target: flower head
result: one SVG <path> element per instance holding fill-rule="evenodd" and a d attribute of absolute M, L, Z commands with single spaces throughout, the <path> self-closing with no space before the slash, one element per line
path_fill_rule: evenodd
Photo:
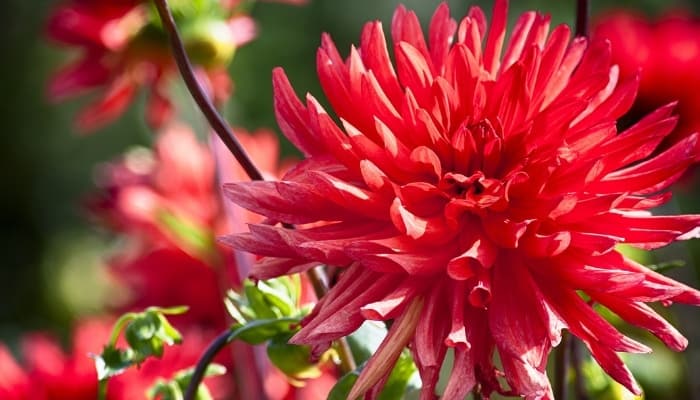
<path fill-rule="evenodd" d="M 403 347 L 409 344 L 423 380 L 423 398 L 432 398 L 447 348 L 455 348 L 455 362 L 443 398 L 461 398 L 478 384 L 484 396 L 494 391 L 533 398 L 553 397 L 545 371 L 548 353 L 559 341 L 564 327 L 584 342 L 604 370 L 635 393 L 641 391 L 616 352 L 649 352 L 649 348 L 624 336 L 595 312 L 591 302 L 601 303 L 631 323 L 647 329 L 676 351 L 685 348 L 686 340 L 645 303 L 652 302 L 700 304 L 700 292 L 651 271 L 620 254 L 614 246 L 623 243 L 649 249 L 698 235 L 699 215 L 653 216 L 648 210 L 670 199 L 665 191 L 686 168 L 698 160 L 697 134 L 689 135 L 660 154 L 649 157 L 676 124 L 672 105 L 660 108 L 624 132 L 617 132 L 616 120 L 631 107 L 639 83 L 635 77 L 621 81 L 618 67 L 612 64 L 608 42 L 571 38 L 570 28 L 562 24 L 550 32 L 549 17 L 531 11 L 521 15 L 506 43 L 507 1 L 497 1 L 489 29 L 482 9 L 473 6 L 461 21 L 452 20 L 446 3 L 436 8 L 426 41 L 415 13 L 399 6 L 391 25 L 394 65 L 379 21 L 365 25 L 359 46 L 344 60 L 326 34 L 317 55 L 318 75 L 339 125 L 310 94 L 299 102 L 281 68 L 274 71 L 275 109 L 281 130 L 308 158 L 287 173 L 281 181 L 233 183 L 226 186 L 229 199 L 267 217 L 267 223 L 250 225 L 250 232 L 223 238 L 232 246 L 265 256 L 253 270 L 253 276 L 262 279 L 327 264 L 345 268 L 336 285 L 321 299 L 292 341 L 314 345 L 319 352 L 334 339 L 350 334 L 366 320 L 393 320 L 387 339 L 365 367 L 350 396 L 375 395 Z M 275 221 L 298 224 L 295 230 L 275 225 Z M 493 361 L 495 352 L 501 360 L 500 372 Z M 505 376 L 509 389 L 503 387 L 500 377 Z"/>

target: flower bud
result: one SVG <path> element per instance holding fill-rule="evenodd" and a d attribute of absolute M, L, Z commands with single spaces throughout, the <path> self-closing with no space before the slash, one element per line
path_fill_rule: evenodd
<path fill-rule="evenodd" d="M 233 33 L 226 21 L 206 18 L 194 21 L 183 29 L 182 35 L 186 50 L 191 60 L 196 64 L 208 67 L 227 65 L 231 61 L 236 49 L 236 45 Z"/>

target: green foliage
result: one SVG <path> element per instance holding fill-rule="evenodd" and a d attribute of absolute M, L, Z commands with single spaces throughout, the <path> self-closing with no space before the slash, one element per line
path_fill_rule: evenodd
<path fill-rule="evenodd" d="M 160 358 L 163 354 L 165 345 L 179 344 L 182 340 L 181 334 L 170 324 L 164 315 L 174 315 L 181 314 L 187 311 L 187 307 L 178 307 L 168 308 L 151 307 L 140 313 L 128 313 L 124 315 L 115 323 L 110 340 L 104 347 L 101 355 L 92 355 L 97 370 L 98 380 L 104 381 L 113 376 L 120 374 L 133 365 L 138 365 L 150 357 Z M 124 349 L 117 348 L 117 341 L 123 330 L 126 341 L 129 347 Z"/>
<path fill-rule="evenodd" d="M 154 385 L 147 391 L 147 395 L 148 399 L 153 399 L 158 398 L 162 400 L 182 400 L 194 373 L 194 367 L 179 371 L 175 374 L 171 380 L 158 379 Z M 210 377 L 223 375 L 227 370 L 224 366 L 217 364 L 209 364 L 205 372 L 204 377 Z M 205 385 L 200 384 L 195 395 L 195 400 L 213 400 L 213 396 Z"/>
<path fill-rule="evenodd" d="M 294 317 L 302 317 L 303 311 L 299 306 L 299 298 L 301 290 L 301 281 L 299 275 L 288 277 L 282 277 L 256 283 L 246 280 L 243 285 L 242 295 L 230 290 L 225 301 L 227 309 L 238 325 L 243 325 L 256 320 Z"/>
<path fill-rule="evenodd" d="M 267 353 L 268 357 L 273 364 L 288 377 L 294 379 L 312 379 L 321 376 L 322 372 L 315 363 L 311 362 L 311 352 L 310 347 L 291 344 L 287 342 L 291 336 L 278 335 L 269 340 L 267 347 Z"/>
<path fill-rule="evenodd" d="M 299 304 L 301 289 L 301 279 L 298 275 L 282 277 L 254 283 L 250 281 L 243 282 L 242 294 L 231 291 L 227 294 L 226 305 L 235 322 L 231 329 L 230 340 L 238 339 L 250 344 L 258 345 L 267 342 L 267 353 L 272 363 L 294 383 L 298 380 L 314 378 L 320 376 L 321 372 L 316 363 L 311 361 L 311 351 L 309 347 L 289 344 L 288 340 L 299 330 L 299 323 L 306 312 Z"/>

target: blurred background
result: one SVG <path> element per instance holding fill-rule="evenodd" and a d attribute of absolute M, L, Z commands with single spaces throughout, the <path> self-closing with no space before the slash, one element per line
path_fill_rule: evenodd
<path fill-rule="evenodd" d="M 91 224 L 81 206 L 86 195 L 94 189 L 93 173 L 96 165 L 109 160 L 135 145 L 148 145 L 152 139 L 142 115 L 144 98 L 133 104 L 127 115 L 90 136 L 78 135 L 73 128 L 73 115 L 89 99 L 83 98 L 55 105 L 47 103 L 46 80 L 72 56 L 48 41 L 44 29 L 46 17 L 59 0 L 5 0 L 0 18 L 0 52 L 4 61 L 0 64 L 0 119 L 3 123 L 0 150 L 0 175 L 3 188 L 0 198 L 0 253 L 4 256 L 0 264 L 0 341 L 14 344 L 25 331 L 50 330 L 66 338 L 73 321 L 82 316 L 97 313 L 116 293 L 111 291 L 102 266 L 114 242 L 112 237 Z M 358 41 L 362 23 L 377 18 L 388 25 L 398 0 L 312 0 L 305 8 L 259 2 L 252 13 L 259 25 L 259 38 L 238 51 L 230 68 L 235 85 L 234 95 L 226 110 L 227 117 L 235 125 L 252 130 L 263 127 L 276 128 L 272 109 L 270 73 L 274 66 L 284 66 L 296 90 L 312 92 L 323 98 L 315 73 L 315 53 L 322 32 L 329 32 L 342 52 Z M 673 306 L 671 319 L 690 340 L 691 348 L 680 356 L 669 352 L 654 339 L 648 341 L 657 351 L 654 355 L 628 359 L 631 367 L 647 392 L 647 398 L 699 398 L 698 379 L 689 379 L 700 376 L 700 314 L 696 308 Z M 699 15 L 700 1 L 630 0 L 626 1 L 592 1 L 593 16 L 626 6 L 651 17 L 679 9 Z M 661 260 L 686 259 L 687 265 L 668 273 L 694 287 L 700 287 L 700 242 L 696 242 L 661 250 L 657 256 Z M 510 17 L 514 18 L 524 9 L 536 9 L 551 14 L 553 23 L 573 23 L 574 1 L 512 1 Z M 676 200 L 672 206 L 687 212 L 700 212 L 698 180 L 690 176 L 676 190 Z M 416 11 L 426 24 L 438 0 L 409 0 L 402 3 Z M 471 4 L 479 4 L 489 11 L 490 1 L 450 0 L 453 16 L 463 15 Z"/>

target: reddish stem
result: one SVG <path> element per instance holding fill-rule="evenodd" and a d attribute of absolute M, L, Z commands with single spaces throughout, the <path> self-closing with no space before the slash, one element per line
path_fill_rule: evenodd
<path fill-rule="evenodd" d="M 251 180 L 264 180 L 263 176 L 260 171 L 255 165 L 238 140 L 233 134 L 232 130 L 228 124 L 220 115 L 197 80 L 192 66 L 186 53 L 183 42 L 179 35 L 172 15 L 167 4 L 167 0 L 154 0 L 155 4 L 164 27 L 171 41 L 173 54 L 181 74 L 190 93 L 211 126 L 248 175 Z"/>
<path fill-rule="evenodd" d="M 576 11 L 576 21 L 575 32 L 576 36 L 581 37 L 589 37 L 589 26 L 590 4 L 588 0 L 577 0 Z"/>

